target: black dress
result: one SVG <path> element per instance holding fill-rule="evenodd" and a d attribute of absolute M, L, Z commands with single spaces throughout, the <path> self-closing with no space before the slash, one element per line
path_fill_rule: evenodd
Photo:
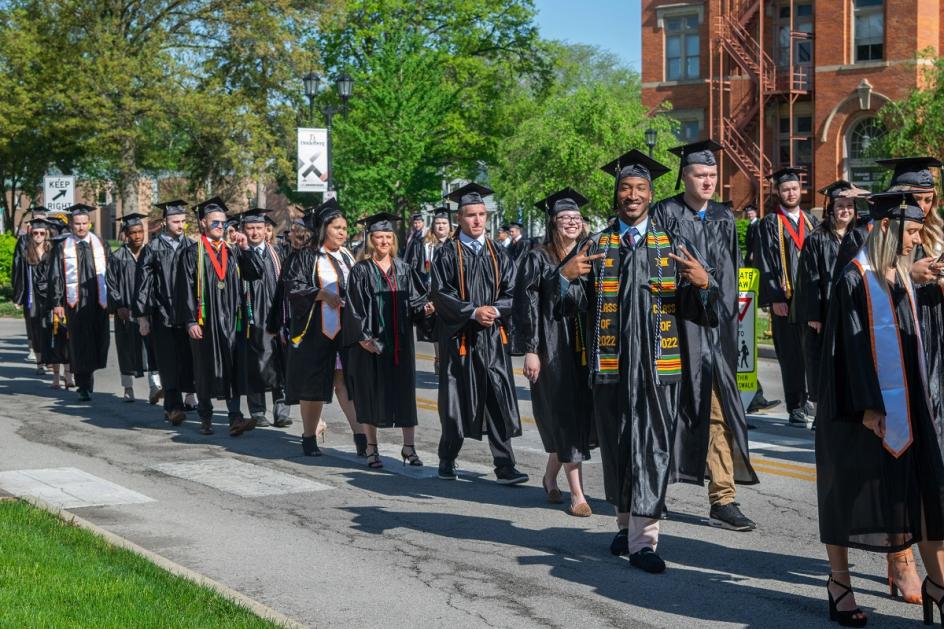
<path fill-rule="evenodd" d="M 342 349 L 341 318 L 339 312 L 337 331 L 330 327 L 330 319 L 326 328 L 322 313 L 328 305 L 315 299 L 327 280 L 336 280 L 338 294 L 342 301 L 346 299 L 345 278 L 354 264 L 353 256 L 343 248 L 336 257 L 321 250 L 310 247 L 299 251 L 290 257 L 283 271 L 283 289 L 289 305 L 289 337 L 285 388 L 286 404 L 294 404 L 300 401 L 315 401 L 332 402 L 336 366 L 339 358 L 343 366 L 346 359 Z M 319 267 L 326 268 L 325 264 L 331 264 L 333 277 L 322 277 Z"/>
<path fill-rule="evenodd" d="M 358 422 L 379 427 L 411 427 L 417 425 L 415 370 L 415 351 L 413 339 L 413 322 L 423 317 L 428 295 L 418 275 L 402 260 L 394 258 L 387 274 L 372 260 L 365 260 L 353 265 L 347 285 L 347 303 L 343 311 L 343 344 L 347 349 L 345 376 L 349 394 L 355 405 Z M 359 345 L 361 340 L 378 339 L 383 350 L 379 355 L 369 352 Z"/>
<path fill-rule="evenodd" d="M 142 377 L 144 373 L 157 370 L 157 362 L 154 351 L 151 336 L 141 337 L 136 319 L 132 318 L 124 322 L 116 312 L 121 308 L 129 309 L 129 315 L 136 297 L 134 292 L 136 268 L 138 260 L 125 244 L 109 257 L 106 278 L 108 290 L 109 311 L 114 314 L 114 331 L 120 374 Z"/>
<path fill-rule="evenodd" d="M 590 450 L 596 443 L 582 322 L 576 317 L 558 319 L 555 315 L 555 308 L 561 288 L 557 262 L 543 245 L 525 254 L 520 263 L 516 280 L 514 303 L 515 334 L 524 353 L 534 353 L 538 355 L 541 367 L 537 381 L 530 384 L 532 405 L 539 433 L 546 453 L 555 453 L 560 461 L 566 463 L 577 463 L 590 459 Z"/>
<path fill-rule="evenodd" d="M 822 376 L 817 417 L 816 445 L 817 485 L 821 542 L 828 544 L 865 549 L 884 553 L 902 550 L 921 540 L 921 513 L 924 509 L 929 540 L 944 540 L 944 459 L 942 455 L 943 427 L 940 420 L 932 418 L 925 395 L 919 365 L 920 345 L 908 295 L 900 282 L 891 291 L 898 327 L 910 404 L 913 444 L 897 459 L 885 449 L 882 440 L 862 424 L 863 412 L 870 409 L 884 411 L 885 407 L 873 361 L 867 297 L 862 276 L 856 266 L 847 266 L 834 288 L 824 333 Z"/>
<path fill-rule="evenodd" d="M 841 241 L 827 225 L 822 224 L 807 238 L 799 262 L 794 299 L 796 320 L 803 330 L 805 366 L 810 380 L 815 383 L 820 379 L 820 361 L 822 349 L 822 332 L 818 333 L 808 325 L 810 321 L 824 323 L 834 280 L 836 262 Z M 816 400 L 816 387 L 809 390 L 811 399 Z"/>

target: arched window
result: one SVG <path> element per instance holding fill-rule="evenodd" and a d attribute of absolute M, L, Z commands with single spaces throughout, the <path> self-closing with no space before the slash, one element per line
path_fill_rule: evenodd
<path fill-rule="evenodd" d="M 876 118 L 865 118 L 851 124 L 846 135 L 846 176 L 849 181 L 862 188 L 878 192 L 887 171 L 874 163 L 875 157 L 872 153 L 872 145 L 885 134 L 885 129 Z"/>

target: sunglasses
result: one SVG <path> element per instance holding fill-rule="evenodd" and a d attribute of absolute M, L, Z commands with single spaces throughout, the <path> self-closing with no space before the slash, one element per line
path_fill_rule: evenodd
<path fill-rule="evenodd" d="M 209 223 L 210 227 L 214 229 L 222 227 L 225 225 L 225 221 L 221 220 L 214 220 Z"/>

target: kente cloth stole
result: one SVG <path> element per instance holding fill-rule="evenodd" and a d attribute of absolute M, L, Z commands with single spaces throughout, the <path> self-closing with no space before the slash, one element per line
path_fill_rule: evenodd
<path fill-rule="evenodd" d="M 671 241 L 665 233 L 656 229 L 654 222 L 650 219 L 649 230 L 645 235 L 649 273 L 649 285 L 652 307 L 651 316 L 654 328 L 654 345 L 652 352 L 656 384 L 671 384 L 680 380 L 682 371 L 678 329 L 676 319 L 676 267 L 674 261 L 666 255 L 671 252 Z M 604 256 L 599 270 L 596 289 L 597 299 L 593 330 L 594 340 L 593 381 L 598 384 L 617 383 L 619 378 L 620 296 L 620 236 L 618 226 L 613 226 L 600 234 L 597 243 Z"/>
<path fill-rule="evenodd" d="M 77 254 L 77 244 L 79 240 L 70 234 L 63 243 L 63 266 L 66 294 L 66 301 L 69 306 L 74 308 L 78 305 L 79 297 L 79 276 Z M 97 302 L 103 308 L 107 308 L 107 288 L 105 280 L 106 262 L 104 248 L 100 240 L 93 234 L 89 234 L 87 241 L 92 252 L 97 288 Z"/>
<path fill-rule="evenodd" d="M 790 280 L 787 262 L 785 232 L 789 234 L 796 247 L 798 252 L 802 251 L 805 242 L 806 232 L 812 230 L 812 226 L 809 222 L 809 220 L 801 209 L 798 222 L 798 231 L 794 229 L 789 219 L 781 209 L 777 211 L 778 225 L 779 249 L 782 272 L 782 285 L 784 288 L 786 299 L 791 299 L 793 292 L 793 286 Z"/>
<path fill-rule="evenodd" d="M 921 376 L 921 391 L 911 391 L 908 385 L 896 311 L 890 294 L 885 291 L 868 259 L 864 246 L 853 261 L 862 276 L 867 300 L 872 356 L 884 404 L 886 417 L 885 423 L 886 431 L 882 444 L 892 456 L 898 458 L 907 450 L 913 441 L 910 401 L 912 395 L 923 395 L 928 404 L 925 362 L 911 282 L 906 279 L 905 285 L 912 318 L 912 324 L 918 339 L 918 371 Z"/>

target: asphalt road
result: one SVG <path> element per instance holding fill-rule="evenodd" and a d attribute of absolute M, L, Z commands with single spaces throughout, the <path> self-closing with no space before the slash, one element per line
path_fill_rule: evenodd
<path fill-rule="evenodd" d="M 679 484 L 669 490 L 670 519 L 663 524 L 660 552 L 670 567 L 664 575 L 645 575 L 607 552 L 615 527 L 611 509 L 602 499 L 602 478 L 597 460 L 586 466 L 586 488 L 595 516 L 585 519 L 570 518 L 560 506 L 546 504 L 540 482 L 545 457 L 531 414 L 527 381 L 516 376 L 525 434 L 514 442 L 521 469 L 532 475 L 526 486 L 504 487 L 493 483 L 487 444 L 467 440 L 460 457 L 460 482 L 434 479 L 439 431 L 430 345 L 419 346 L 417 389 L 420 417 L 416 443 L 425 469 L 404 468 L 396 457 L 401 439 L 395 430 L 381 431 L 386 468 L 374 472 L 352 455 L 353 443 L 337 405 L 327 408 L 329 430 L 323 458 L 301 457 L 299 420 L 289 429 L 262 428 L 235 439 L 226 435 L 223 404 L 218 402 L 217 435 L 201 437 L 195 416 L 176 429 L 164 422 L 160 407 L 123 403 L 114 355 L 107 370 L 98 372 L 92 404 L 80 404 L 74 391 L 53 391 L 25 360 L 26 341 L 21 320 L 0 319 L 0 486 L 38 494 L 121 536 L 240 591 L 307 625 L 322 627 L 742 627 L 785 628 L 829 626 L 824 587 L 828 568 L 818 536 L 812 432 L 787 426 L 782 408 L 752 418 L 751 445 L 761 484 L 739 489 L 738 501 L 759 527 L 752 533 L 729 532 L 708 526 L 706 488 Z M 870 613 L 870 626 L 914 626 L 921 618 L 921 608 L 887 598 L 884 556 L 853 552 L 853 572 L 860 605 Z M 770 398 L 782 397 L 776 363 L 761 361 L 761 377 Z M 137 394 L 146 397 L 146 382 L 138 380 Z"/>

